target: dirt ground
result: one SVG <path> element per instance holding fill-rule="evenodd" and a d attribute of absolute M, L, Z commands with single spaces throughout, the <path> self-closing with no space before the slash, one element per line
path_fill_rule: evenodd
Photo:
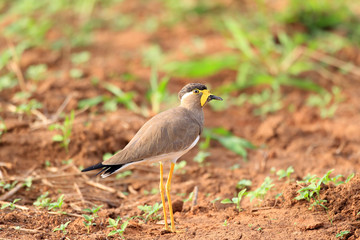
<path fill-rule="evenodd" d="M 324 239 L 339 239 L 336 235 L 342 231 L 349 231 L 342 239 L 360 239 L 360 176 L 356 175 L 349 183 L 337 186 L 329 184 L 320 191 L 322 198 L 327 200 L 327 211 L 320 207 L 310 210 L 308 201 L 294 201 L 300 187 L 295 180 L 300 180 L 310 173 L 321 176 L 331 169 L 335 169 L 331 176 L 341 174 L 346 177 L 360 168 L 360 109 L 359 78 L 349 74 L 343 74 L 334 69 L 330 78 L 314 72 L 304 73 L 325 87 L 332 81 L 339 83 L 345 100 L 339 106 L 333 119 L 321 119 L 318 110 L 305 105 L 305 97 L 310 93 L 297 89 L 283 89 L 285 106 L 292 105 L 295 110 L 291 112 L 286 108 L 264 118 L 254 116 L 250 105 L 239 107 L 234 106 L 222 111 L 213 111 L 208 105 L 204 110 L 206 127 L 223 127 L 238 136 L 246 139 L 260 147 L 249 151 L 247 162 L 217 142 L 211 141 L 210 148 L 211 156 L 207 158 L 205 166 L 201 167 L 192 160 L 200 149 L 196 147 L 180 159 L 188 161 L 184 171 L 177 171 L 174 176 L 171 192 L 175 207 L 176 233 L 164 231 L 162 221 L 149 221 L 145 223 L 135 218 L 131 220 L 124 234 L 125 239 Z M 33 182 L 30 190 L 23 187 L 7 198 L 8 191 L 2 191 L 0 197 L 3 201 L 10 202 L 18 198 L 22 199 L 17 204 L 20 208 L 0 210 L 0 239 L 117 239 L 106 235 L 113 229 L 108 228 L 108 218 L 140 216 L 141 212 L 136 206 L 160 202 L 160 194 L 143 194 L 159 187 L 159 166 L 134 166 L 132 175 L 122 179 L 94 177 L 94 173 L 82 174 L 77 167 L 92 165 L 100 161 L 105 153 L 113 153 L 124 147 L 147 119 L 119 105 L 116 112 L 105 112 L 99 107 L 83 110 L 77 110 L 68 153 L 52 140 L 54 133 L 34 115 L 20 115 L 9 110 L 9 104 L 19 87 L 1 92 L 0 100 L 1 116 L 8 129 L 0 138 L 0 168 L 3 180 L 10 182 L 32 176 Z M 181 58 L 179 46 L 190 42 L 191 37 L 197 35 L 206 36 L 206 53 L 229 51 L 223 39 L 216 33 L 202 32 L 200 27 L 191 29 L 180 27 L 159 30 L 156 35 L 135 30 L 119 32 L 103 29 L 96 32 L 93 44 L 87 48 L 92 57 L 83 69 L 85 77 L 77 81 L 65 75 L 61 77 L 51 77 L 39 83 L 32 97 L 44 105 L 43 114 L 49 117 L 56 113 L 62 104 L 68 101 L 63 112 L 68 113 L 77 106 L 79 100 L 109 93 L 102 87 L 94 86 L 91 82 L 92 77 L 114 84 L 124 91 L 134 91 L 138 93 L 135 100 L 139 105 L 146 102 L 144 97 L 149 85 L 150 70 L 141 64 L 140 54 L 134 52 L 140 46 L 150 45 L 155 40 L 175 56 Z M 262 201 L 250 202 L 246 197 L 242 203 L 243 211 L 239 212 L 234 205 L 211 201 L 217 199 L 232 198 L 238 191 L 235 184 L 242 179 L 250 179 L 253 184 L 249 190 L 257 189 L 268 175 L 273 180 L 275 185 Z M 46 63 L 51 72 L 68 68 L 69 60 L 65 55 L 54 56 L 53 52 L 33 47 L 25 52 L 19 65 L 23 69 L 36 62 Z M 167 88 L 174 95 L 188 82 L 202 82 L 214 89 L 236 77 L 236 72 L 227 70 L 208 78 L 191 80 L 182 78 L 172 78 Z M 47 190 L 54 201 L 64 193 L 63 214 L 35 208 L 32 203 Z M 89 233 L 83 224 L 82 209 L 96 205 L 103 205 Z M 333 56 L 359 66 L 360 49 L 354 48 L 341 50 Z M 287 169 L 290 165 L 295 169 L 290 183 L 274 174 L 271 169 Z M 193 207 L 191 201 L 180 204 L 193 190 L 198 187 L 197 205 Z M 70 220 L 66 235 L 52 229 Z M 136 77 L 137 81 L 123 81 L 122 74 L 130 72 Z M 71 159 L 71 164 L 65 164 L 61 161 Z M 274 197 L 279 193 L 283 193 L 279 198 Z M 236 163 L 240 167 L 231 169 Z"/>

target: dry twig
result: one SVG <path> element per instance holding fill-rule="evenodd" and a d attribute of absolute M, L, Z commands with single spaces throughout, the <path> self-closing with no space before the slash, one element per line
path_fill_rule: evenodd
<path fill-rule="evenodd" d="M 74 183 L 74 187 L 81 200 L 82 203 L 85 204 L 84 198 L 82 193 L 81 192 L 81 191 L 78 185 L 76 184 L 78 183 Z"/>
<path fill-rule="evenodd" d="M 9 228 L 14 229 L 18 231 L 30 232 L 31 233 L 41 233 L 45 234 L 52 235 L 52 232 L 47 232 L 41 231 L 37 229 L 28 229 L 17 226 L 1 225 L 0 224 L 0 228 L 3 229 Z"/>
<path fill-rule="evenodd" d="M 198 186 L 195 186 L 193 192 L 194 193 L 193 196 L 192 204 L 191 208 L 193 209 L 197 204 L 198 194 Z"/>

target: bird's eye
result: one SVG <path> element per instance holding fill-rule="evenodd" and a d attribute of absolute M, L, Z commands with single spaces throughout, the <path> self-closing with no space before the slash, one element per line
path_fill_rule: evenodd
<path fill-rule="evenodd" d="M 196 89 L 192 91 L 194 92 L 192 93 L 198 94 L 200 92 L 198 91 L 200 90 Z"/>

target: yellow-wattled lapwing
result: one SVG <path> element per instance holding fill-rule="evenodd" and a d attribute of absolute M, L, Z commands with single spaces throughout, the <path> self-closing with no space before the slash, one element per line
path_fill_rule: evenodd
<path fill-rule="evenodd" d="M 156 115 L 146 122 L 127 145 L 123 149 L 107 160 L 82 170 L 83 172 L 100 169 L 101 177 L 104 178 L 131 165 L 139 163 L 160 161 L 160 188 L 165 224 L 165 228 L 169 231 L 165 207 L 165 192 L 163 180 L 163 162 L 170 161 L 171 165 L 166 187 L 166 191 L 169 207 L 171 223 L 171 231 L 175 231 L 171 199 L 170 196 L 170 186 L 175 164 L 177 160 L 195 146 L 199 139 L 203 129 L 204 120 L 203 107 L 206 103 L 212 100 L 222 100 L 222 98 L 212 95 L 205 85 L 198 83 L 190 83 L 182 88 L 178 95 L 181 102 L 179 106 L 160 113 Z"/>

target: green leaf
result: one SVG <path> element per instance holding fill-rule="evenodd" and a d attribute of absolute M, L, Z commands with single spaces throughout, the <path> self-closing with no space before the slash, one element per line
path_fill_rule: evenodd
<path fill-rule="evenodd" d="M 249 41 L 245 31 L 243 30 L 242 26 L 232 18 L 230 17 L 225 17 L 224 19 L 224 23 L 227 29 L 229 30 L 233 37 L 235 41 L 235 45 L 246 57 L 250 59 L 254 58 L 254 52 L 253 52 Z"/>
<path fill-rule="evenodd" d="M 206 57 L 201 59 L 184 62 L 173 62 L 166 64 L 161 69 L 171 74 L 178 77 L 197 78 L 210 76 L 215 74 L 224 69 L 236 69 L 239 62 L 239 59 L 237 55 L 217 55 L 219 56 Z"/>
<path fill-rule="evenodd" d="M 229 204 L 233 203 L 232 200 L 228 199 L 225 199 L 220 202 L 224 204 Z"/>
<path fill-rule="evenodd" d="M 125 94 L 120 88 L 113 84 L 108 83 L 104 86 L 105 88 L 106 89 L 114 95 L 120 97 L 118 96 L 123 96 Z"/>
<path fill-rule="evenodd" d="M 192 192 L 190 193 L 188 198 L 183 201 L 185 202 L 192 201 L 194 192 Z"/>
<path fill-rule="evenodd" d="M 54 135 L 52 139 L 52 141 L 58 142 L 62 142 L 64 139 L 62 135 L 56 134 L 58 135 Z"/>
<path fill-rule="evenodd" d="M 47 69 L 47 65 L 43 64 L 39 64 L 37 65 L 33 65 L 29 66 L 27 70 L 26 69 L 26 74 L 27 78 L 31 79 L 32 80 L 38 81 L 43 80 L 46 76 Z"/>
<path fill-rule="evenodd" d="M 126 170 L 126 171 L 119 173 L 116 175 L 116 179 L 119 179 L 124 178 L 128 176 L 132 175 L 132 171 L 130 170 Z"/>
<path fill-rule="evenodd" d="M 206 158 L 212 154 L 210 152 L 200 151 L 199 151 L 197 155 L 194 157 L 194 161 L 199 163 L 199 164 L 203 163 Z"/>
<path fill-rule="evenodd" d="M 345 181 L 345 183 L 348 183 L 355 175 L 355 173 L 353 173 L 349 175 Z"/>
<path fill-rule="evenodd" d="M 103 161 L 105 161 L 111 158 L 114 154 L 110 153 L 105 153 L 103 156 Z"/>
<path fill-rule="evenodd" d="M 109 222 L 110 226 L 107 227 L 117 227 L 118 223 L 118 220 L 115 220 L 111 218 L 109 218 Z"/>
<path fill-rule="evenodd" d="M 90 60 L 91 54 L 89 52 L 85 51 L 84 52 L 76 53 L 72 54 L 71 58 L 71 62 L 74 64 L 80 64 L 88 62 Z"/>
<path fill-rule="evenodd" d="M 241 200 L 244 195 L 246 195 L 246 193 L 247 189 L 245 188 L 241 190 L 238 194 L 238 201 L 242 201 Z"/>
<path fill-rule="evenodd" d="M 106 101 L 103 107 L 105 111 L 113 112 L 117 110 L 117 103 L 116 99 L 113 99 Z"/>
<path fill-rule="evenodd" d="M 237 183 L 236 188 L 241 189 L 245 188 L 246 187 L 250 187 L 252 185 L 252 181 L 247 179 L 243 179 L 241 180 Z"/>
<path fill-rule="evenodd" d="M 250 146 L 253 148 L 253 147 L 252 143 L 251 146 L 248 141 L 235 136 L 232 136 L 228 137 L 222 137 L 218 138 L 218 141 L 225 147 L 239 155 L 245 158 L 247 157 L 247 150 L 244 148 Z"/>
<path fill-rule="evenodd" d="M 70 74 L 69 72 L 71 78 L 77 78 L 75 79 L 81 78 L 84 74 L 82 70 L 77 68 L 74 68 L 70 70 Z"/>
<path fill-rule="evenodd" d="M 247 156 L 247 152 L 246 148 L 250 149 L 254 149 L 255 147 L 252 143 L 242 138 L 232 135 L 232 133 L 223 128 L 214 128 L 212 129 L 204 129 L 204 134 L 205 136 L 209 136 L 214 139 L 215 139 L 220 142 L 223 146 L 236 153 L 244 158 L 248 157 Z"/>
<path fill-rule="evenodd" d="M 80 100 L 78 103 L 78 108 L 82 109 L 87 107 L 91 107 L 95 106 L 104 101 L 104 97 L 102 96 L 97 96 L 97 97 L 86 99 Z"/>
<path fill-rule="evenodd" d="M 119 230 L 112 230 L 108 235 L 108 236 L 112 236 L 118 233 Z"/>

